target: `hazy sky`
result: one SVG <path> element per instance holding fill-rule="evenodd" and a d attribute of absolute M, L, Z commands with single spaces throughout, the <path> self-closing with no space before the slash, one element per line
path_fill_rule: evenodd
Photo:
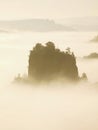
<path fill-rule="evenodd" d="M 85 16 L 97 16 L 98 14 L 98 0 L 0 0 L 0 19 L 13 19 L 36 18 L 48 18 L 52 19 L 59 18 L 71 17 L 75 17 L 80 16 L 78 17 Z"/>

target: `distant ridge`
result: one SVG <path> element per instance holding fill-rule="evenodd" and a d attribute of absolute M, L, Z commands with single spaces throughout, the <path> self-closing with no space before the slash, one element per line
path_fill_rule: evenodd
<path fill-rule="evenodd" d="M 89 41 L 91 42 L 98 43 L 98 35 L 96 36 L 91 40 Z"/>
<path fill-rule="evenodd" d="M 0 29 L 9 30 L 23 31 L 27 31 L 42 32 L 57 31 L 70 31 L 74 30 L 70 27 L 60 24 L 55 23 L 55 21 L 46 19 L 25 19 L 23 20 L 19 20 L 5 21 L 0 21 Z"/>
<path fill-rule="evenodd" d="M 98 16 L 90 17 L 91 16 L 87 17 L 77 17 L 73 18 L 75 17 L 71 18 L 67 18 L 61 19 L 56 20 L 57 22 L 64 25 L 69 26 L 78 31 L 98 31 Z"/>
<path fill-rule="evenodd" d="M 94 52 L 88 55 L 89 56 L 84 56 L 84 58 L 89 59 L 98 59 L 98 53 Z"/>

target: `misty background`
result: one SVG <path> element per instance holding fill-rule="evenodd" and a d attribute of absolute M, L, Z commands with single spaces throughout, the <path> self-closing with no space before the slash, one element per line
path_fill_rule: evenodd
<path fill-rule="evenodd" d="M 51 130 L 91 130 L 97 130 L 98 128 L 98 76 L 98 58 L 92 58 L 88 59 L 83 57 L 88 56 L 92 53 L 98 53 L 98 41 L 94 42 L 94 38 L 98 35 L 98 0 L 68 0 L 41 0 L 43 1 L 35 0 L 0 0 L 0 129 L 3 130 Z M 61 82 L 49 83 L 50 84 L 28 85 L 13 84 L 13 81 L 19 72 L 23 76 L 27 75 L 28 69 L 28 60 L 30 52 L 37 42 L 44 44 L 49 41 L 54 42 L 56 47 L 63 51 L 69 46 L 74 53 L 76 57 L 80 77 L 84 71 L 88 77 L 88 83 L 82 84 L 72 85 L 67 85 Z"/>

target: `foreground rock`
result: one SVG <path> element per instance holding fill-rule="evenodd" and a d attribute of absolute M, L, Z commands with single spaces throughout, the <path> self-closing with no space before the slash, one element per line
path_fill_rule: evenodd
<path fill-rule="evenodd" d="M 68 80 L 77 81 L 79 79 L 78 70 L 76 63 L 76 59 L 73 53 L 70 52 L 70 48 L 67 49 L 66 52 L 60 51 L 59 49 L 55 48 L 55 46 L 52 42 L 48 42 L 47 44 L 46 42 L 46 46 L 42 46 L 44 45 L 38 43 L 30 52 L 29 60 L 28 75 L 29 79 L 34 80 L 32 79 L 39 81 L 49 81 L 61 78 L 65 78 L 63 79 Z"/>
<path fill-rule="evenodd" d="M 57 82 L 62 81 L 68 83 L 76 82 L 81 81 L 86 81 L 87 79 L 87 77 L 85 73 L 83 73 L 82 77 L 79 77 L 78 67 L 77 66 L 76 62 L 76 58 L 73 52 L 70 51 L 70 48 L 67 48 L 65 51 L 65 52 L 55 47 L 54 43 L 50 42 L 49 42 L 45 44 L 47 45 L 43 45 L 39 43 L 35 45 L 31 51 L 30 51 L 28 67 L 28 74 L 26 78 L 22 77 L 19 75 L 15 78 L 15 82 L 24 83 L 33 83 L 38 82 L 36 83 L 51 82 Z"/>

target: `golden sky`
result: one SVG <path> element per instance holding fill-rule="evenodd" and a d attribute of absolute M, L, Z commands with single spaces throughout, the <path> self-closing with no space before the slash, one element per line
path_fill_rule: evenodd
<path fill-rule="evenodd" d="M 7 19 L 17 19 L 34 18 L 48 18 L 53 19 L 57 18 L 74 17 L 94 16 L 98 16 L 98 0 L 0 0 L 0 20 Z"/>

